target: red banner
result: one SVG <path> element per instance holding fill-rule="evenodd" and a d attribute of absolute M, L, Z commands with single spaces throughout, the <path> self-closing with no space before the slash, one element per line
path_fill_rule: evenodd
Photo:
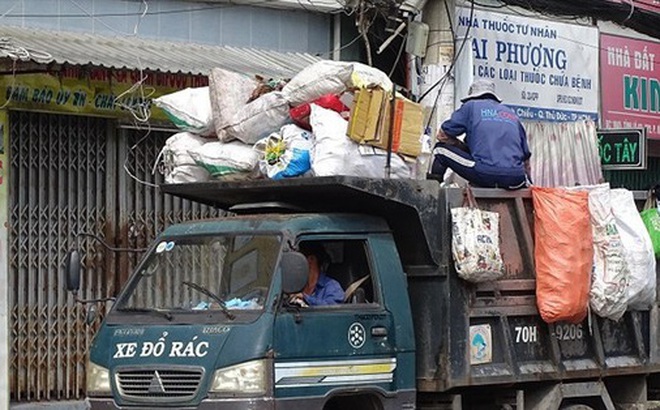
<path fill-rule="evenodd" d="M 601 34 L 601 59 L 602 120 L 601 127 L 606 128 L 636 128 L 647 127 L 649 139 L 660 139 L 660 43 L 638 40 L 623 37 Z"/>

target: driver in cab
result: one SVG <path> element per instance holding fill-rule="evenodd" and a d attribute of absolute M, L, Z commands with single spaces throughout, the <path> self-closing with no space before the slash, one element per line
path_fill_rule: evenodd
<path fill-rule="evenodd" d="M 338 281 L 327 276 L 325 270 L 330 261 L 330 258 L 321 244 L 312 242 L 305 242 L 300 245 L 300 252 L 307 258 L 309 269 L 307 282 L 302 292 L 294 294 L 290 296 L 290 303 L 304 307 L 309 306 L 318 306 L 342 304 L 345 296 L 344 291 Z"/>

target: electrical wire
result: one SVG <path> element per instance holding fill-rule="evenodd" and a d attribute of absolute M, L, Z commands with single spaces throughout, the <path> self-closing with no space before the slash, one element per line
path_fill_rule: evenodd
<path fill-rule="evenodd" d="M 10 37 L 0 37 L 0 57 L 7 57 L 15 61 L 27 61 L 32 60 L 40 64 L 46 64 L 52 61 L 53 59 L 52 55 L 44 51 L 32 49 L 15 45 Z"/>
<path fill-rule="evenodd" d="M 554 18 L 558 16 L 578 16 L 610 21 L 623 25 L 639 32 L 655 38 L 660 38 L 660 14 L 637 6 L 631 15 L 631 5 L 627 2 L 617 2 L 597 0 L 584 0 L 577 2 L 561 2 L 554 0 L 536 0 L 532 2 L 528 0 L 499 0 L 510 6 L 517 6 Z M 651 7 L 651 3 L 639 1 L 638 3 Z"/>
<path fill-rule="evenodd" d="M 401 42 L 398 52 L 393 65 L 391 69 L 388 74 L 388 78 L 389 76 L 391 78 L 396 68 L 399 63 L 401 57 L 407 41 L 407 38 L 403 38 Z"/>
<path fill-rule="evenodd" d="M 472 25 L 470 23 L 458 51 L 452 60 L 450 66 L 442 77 L 433 85 L 420 96 L 419 102 L 421 102 L 433 89 L 439 85 L 440 87 L 433 104 L 429 116 L 425 129 L 429 129 L 430 125 L 438 103 L 439 99 L 444 87 L 449 79 L 458 58 L 461 54 L 469 36 L 469 33 Z M 474 11 L 475 5 L 471 2 L 470 21 L 472 21 L 474 17 Z"/>
<path fill-rule="evenodd" d="M 143 1 L 144 9 L 143 13 L 139 16 L 138 20 L 134 28 L 133 35 L 133 36 L 137 36 L 140 25 L 142 21 L 148 12 L 149 6 L 147 2 L 147 0 L 141 0 Z"/>
<path fill-rule="evenodd" d="M 12 11 L 16 8 L 16 6 L 20 4 L 21 2 L 21 0 L 18 0 L 6 11 L 1 15 L 0 14 L 0 19 L 5 17 L 6 16 Z"/>
<path fill-rule="evenodd" d="M 134 145 L 129 148 L 129 154 L 124 161 L 123 168 L 127 175 L 137 182 L 143 185 L 153 188 L 158 188 L 158 185 L 150 182 L 145 181 L 133 174 L 129 168 L 129 164 L 130 154 L 134 153 L 134 152 L 139 145 L 150 136 L 152 132 L 150 123 L 146 121 L 146 123 L 147 131 Z M 135 125 L 138 130 L 143 128 L 136 120 Z"/>
<path fill-rule="evenodd" d="M 86 16 L 91 18 L 95 21 L 97 21 L 105 27 L 115 33 L 123 36 L 127 36 L 128 34 L 129 33 L 122 32 L 113 27 L 106 23 L 100 18 L 87 11 L 87 10 L 74 0 L 69 0 L 71 4 L 72 4 L 83 12 Z"/>
<path fill-rule="evenodd" d="M 474 1 L 473 2 L 475 5 L 483 8 L 500 9 L 508 7 L 510 7 L 505 4 L 493 5 L 485 4 Z"/>
<path fill-rule="evenodd" d="M 324 52 L 315 53 L 314 55 L 316 56 L 320 56 L 329 55 L 335 52 L 337 52 L 345 49 L 349 47 L 355 43 L 363 37 L 359 33 L 358 35 L 346 44 L 341 46 L 340 47 L 330 51 Z"/>
<path fill-rule="evenodd" d="M 453 23 L 452 18 L 452 14 L 449 9 L 448 3 L 447 1 L 443 1 L 445 9 L 448 19 L 450 30 L 452 34 L 452 38 L 455 38 L 456 34 Z"/>
<path fill-rule="evenodd" d="M 16 81 L 17 65 L 19 61 L 28 61 L 32 60 L 40 64 L 47 64 L 53 60 L 53 56 L 46 52 L 18 46 L 13 43 L 11 38 L 0 38 L 0 58 L 6 57 L 12 59 L 12 81 L 8 89 L 14 90 L 16 85 Z M 12 102 L 14 94 L 12 90 L 9 94 L 5 103 L 0 106 L 0 110 L 5 108 Z"/>
<path fill-rule="evenodd" d="M 420 96 L 418 102 L 421 102 L 426 96 L 443 82 L 450 74 L 453 69 L 458 58 L 462 52 L 465 45 L 469 36 L 470 30 L 472 25 L 470 25 L 466 31 L 465 37 L 463 39 L 458 51 L 455 55 L 451 62 L 450 66 L 443 76 Z M 470 17 L 470 21 L 472 21 L 474 17 L 474 3 L 471 3 Z M 432 109 L 434 110 L 436 105 L 439 98 L 440 93 L 438 93 L 434 104 Z M 432 110 L 431 117 L 432 116 L 433 112 Z"/>

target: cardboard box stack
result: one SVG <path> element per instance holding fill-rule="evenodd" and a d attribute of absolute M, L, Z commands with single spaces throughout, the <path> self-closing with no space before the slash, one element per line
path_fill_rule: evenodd
<path fill-rule="evenodd" d="M 424 113 L 421 105 L 399 96 L 395 98 L 394 125 L 390 130 L 391 104 L 391 97 L 382 88 L 370 88 L 356 91 L 353 107 L 351 111 L 348 129 L 348 136 L 354 141 L 384 149 L 388 149 L 390 134 L 392 134 L 392 152 L 414 157 L 418 156 L 421 152 L 421 143 L 420 138 L 423 132 Z"/>

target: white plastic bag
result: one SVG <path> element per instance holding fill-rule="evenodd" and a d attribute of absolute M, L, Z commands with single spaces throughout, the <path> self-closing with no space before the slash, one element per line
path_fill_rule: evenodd
<path fill-rule="evenodd" d="M 638 310 L 649 309 L 656 300 L 656 262 L 650 237 L 646 229 L 635 204 L 632 192 L 625 189 L 612 189 L 611 194 L 612 209 L 621 238 L 625 254 L 630 271 L 630 278 L 627 291 L 628 297 L 628 309 Z"/>
<path fill-rule="evenodd" d="M 212 135 L 214 131 L 213 126 L 213 119 L 209 91 L 209 87 L 201 87 L 199 88 L 189 88 L 154 99 L 154 104 L 165 112 L 175 126 L 184 131 L 188 131 L 202 135 Z"/>
<path fill-rule="evenodd" d="M 386 155 L 385 151 L 359 145 L 346 136 L 348 121 L 344 120 L 339 113 L 311 104 L 310 123 L 312 127 L 314 138 L 314 146 L 311 158 L 311 168 L 315 176 L 334 176 L 339 175 L 375 178 L 385 178 Z M 410 178 L 410 169 L 398 155 L 393 154 L 391 158 L 391 178 Z"/>
<path fill-rule="evenodd" d="M 456 270 L 459 277 L 467 281 L 475 283 L 496 280 L 504 275 L 504 266 L 500 251 L 499 240 L 499 216 L 498 212 L 483 211 L 478 208 L 471 190 L 466 187 L 466 206 L 451 209 L 452 223 L 452 253 Z"/>
<path fill-rule="evenodd" d="M 162 169 L 166 183 L 199 182 L 203 182 L 208 180 L 209 176 L 208 172 L 196 164 L 192 157 L 189 155 L 188 151 L 197 149 L 206 144 L 209 140 L 198 135 L 187 132 L 183 132 L 172 135 L 166 142 L 158 157 L 157 163 L 159 160 L 162 165 Z"/>
<path fill-rule="evenodd" d="M 226 129 L 227 134 L 232 137 L 238 139 L 247 144 L 252 145 L 269 134 L 278 131 L 289 119 L 289 107 L 288 103 L 281 92 L 271 92 L 260 97 L 246 105 L 239 111 L 235 113 L 233 119 L 229 120 Z"/>
<path fill-rule="evenodd" d="M 349 160 L 347 166 L 347 173 L 352 175 L 375 178 L 387 178 L 386 172 L 387 158 L 387 151 L 371 146 L 357 144 L 351 140 L 353 147 L 357 148 L 357 155 L 351 156 L 357 160 L 353 161 Z M 389 178 L 394 179 L 407 179 L 411 178 L 411 169 L 401 157 L 397 153 L 392 153 L 390 161 L 390 173 Z"/>
<path fill-rule="evenodd" d="M 630 272 L 623 245 L 613 213 L 609 183 L 601 185 L 572 187 L 569 189 L 587 191 L 591 226 L 593 235 L 594 253 L 594 262 L 591 281 L 590 294 L 590 307 L 598 315 L 615 321 L 620 319 L 626 311 L 628 302 L 628 286 L 630 279 Z"/>
<path fill-rule="evenodd" d="M 193 150 L 189 151 L 190 156 L 194 159 L 196 163 L 204 168 L 215 178 L 233 174 L 238 174 L 249 173 L 255 169 L 258 161 L 258 153 L 250 146 L 237 141 L 227 143 L 219 142 L 211 142 Z"/>
<path fill-rule="evenodd" d="M 314 145 L 311 157 L 311 168 L 315 176 L 322 176 L 345 175 L 345 171 L 346 157 L 350 155 L 352 142 L 346 135 L 346 131 L 349 123 L 341 117 L 341 115 L 331 110 L 325 109 L 314 104 L 311 104 L 310 122 L 314 137 Z"/>
<path fill-rule="evenodd" d="M 262 173 L 268 177 L 275 180 L 302 175 L 311 169 L 310 156 L 310 152 L 312 148 L 311 133 L 292 124 L 283 126 L 279 133 L 274 133 L 267 137 L 257 142 L 254 147 L 256 151 L 260 153 L 259 166 Z"/>
<path fill-rule="evenodd" d="M 245 75 L 218 68 L 214 68 L 210 73 L 209 78 L 210 99 L 212 111 L 214 128 L 217 136 L 221 141 L 227 142 L 235 138 L 227 133 L 224 129 L 233 123 L 235 115 L 246 105 L 253 91 L 259 84 L 256 80 Z"/>
<path fill-rule="evenodd" d="M 322 60 L 307 67 L 294 76 L 288 84 L 283 89 L 282 91 L 289 104 L 294 107 L 307 102 L 311 102 L 320 97 L 327 94 L 339 94 L 344 91 L 349 83 L 353 69 L 353 63 L 326 60 Z"/>

